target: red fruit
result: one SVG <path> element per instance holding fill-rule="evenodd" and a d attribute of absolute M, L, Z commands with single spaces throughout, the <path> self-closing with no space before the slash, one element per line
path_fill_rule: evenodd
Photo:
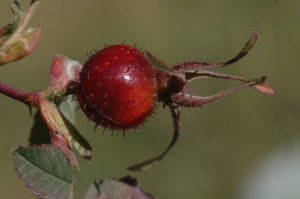
<path fill-rule="evenodd" d="M 145 55 L 135 48 L 124 44 L 120 44 L 107 47 L 99 51 L 91 57 L 85 64 L 81 73 L 77 90 L 77 96 L 79 104 L 83 111 L 89 119 L 93 120 L 96 124 L 113 130 L 125 130 L 138 127 L 141 124 L 151 115 L 155 106 L 156 90 L 156 83 L 155 79 L 156 71 L 150 64 Z"/>

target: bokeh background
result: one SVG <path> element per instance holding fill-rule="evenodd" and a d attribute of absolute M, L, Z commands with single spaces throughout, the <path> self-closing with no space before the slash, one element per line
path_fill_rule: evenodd
<path fill-rule="evenodd" d="M 264 95 L 252 89 L 243 90 L 202 108 L 182 109 L 182 127 L 180 139 L 169 155 L 158 165 L 148 171 L 137 173 L 128 172 L 125 167 L 160 154 L 170 142 L 173 131 L 171 116 L 168 110 L 157 104 L 157 114 L 148 120 L 149 126 L 141 127 L 141 133 L 136 134 L 132 131 L 126 132 L 126 137 L 102 135 L 102 129 L 93 133 L 93 123 L 87 121 L 80 109 L 77 113 L 77 126 L 82 135 L 92 144 L 94 154 L 91 166 L 87 168 L 86 163 L 79 157 L 82 171 L 76 175 L 74 194 L 75 198 L 83 198 L 84 191 L 92 181 L 110 177 L 119 178 L 128 175 L 138 178 L 140 184 L 149 192 L 162 199 L 200 198 L 219 199 L 233 198 L 249 172 L 265 155 L 278 148 L 291 143 L 299 137 L 300 97 L 299 93 L 300 55 L 300 0 L 230 1 L 204 0 L 166 1 L 150 0 L 52 0 L 42 2 L 32 20 L 32 24 L 42 24 L 43 34 L 40 44 L 31 55 L 20 61 L 1 67 L 0 81 L 25 91 L 31 91 L 46 88 L 49 82 L 49 70 L 54 54 L 62 54 L 84 63 L 87 59 L 87 52 L 101 49 L 104 44 L 108 45 L 124 42 L 147 50 L 166 62 L 170 64 L 193 60 L 222 61 L 233 57 L 239 52 L 254 30 L 258 30 L 258 42 L 248 55 L 236 64 L 215 71 L 249 78 L 267 75 L 269 84 L 276 88 L 277 94 L 273 96 Z M 0 198 L 21 198 L 26 199 L 37 198 L 24 187 L 13 169 L 12 156 L 8 149 L 21 145 L 26 146 L 33 119 L 26 106 L 0 94 Z M 192 84 L 194 93 L 198 95 L 210 95 L 236 85 L 236 82 L 208 79 L 199 79 Z M 9 8 L 11 0 L 0 1 L 0 26 L 4 25 L 14 19 Z M 25 6 L 29 5 L 30 0 L 21 0 Z"/>

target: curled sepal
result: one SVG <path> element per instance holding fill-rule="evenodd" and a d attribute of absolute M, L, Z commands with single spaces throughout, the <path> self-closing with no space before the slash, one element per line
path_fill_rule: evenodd
<path fill-rule="evenodd" d="M 70 160 L 73 165 L 79 169 L 78 163 L 76 158 L 74 154 L 71 149 L 72 145 L 78 150 L 79 154 L 83 157 L 90 163 L 91 158 L 92 154 L 91 147 L 87 141 L 83 138 L 72 124 L 66 118 L 59 110 L 56 105 L 50 102 L 41 96 L 40 95 L 39 102 L 39 106 L 41 115 L 44 122 L 49 130 L 52 143 L 62 149 L 62 150 Z"/>
<path fill-rule="evenodd" d="M 148 169 L 156 165 L 157 164 L 166 156 L 176 143 L 179 136 L 180 128 L 180 108 L 175 106 L 175 104 L 170 104 L 169 107 L 170 108 L 173 119 L 174 126 L 175 128 L 173 133 L 173 137 L 170 143 L 166 149 L 159 155 L 155 157 L 142 162 L 128 167 L 127 169 L 134 172 L 139 171 L 143 171 Z"/>
<path fill-rule="evenodd" d="M 36 47 L 41 38 L 42 30 L 41 26 L 29 27 L 28 29 L 27 26 L 39 3 L 39 1 L 31 1 L 31 4 L 28 10 L 25 13 L 22 7 L 18 1 L 14 1 L 11 6 L 11 8 L 14 14 L 14 21 L 6 25 L 0 29 L 0 66 L 7 63 L 21 59 L 31 53 Z"/>
<path fill-rule="evenodd" d="M 20 179 L 24 182 L 25 186 L 34 194 L 40 198 L 55 199 L 66 199 L 73 198 L 73 188 L 74 176 L 75 172 L 69 160 L 61 150 L 59 147 L 52 145 L 44 145 L 42 146 L 23 147 L 19 147 L 16 149 L 10 149 L 13 155 L 14 168 L 18 174 Z"/>
<path fill-rule="evenodd" d="M 91 184 L 86 191 L 84 199 L 105 199 L 103 198 L 112 199 L 145 199 L 155 199 L 153 196 L 146 192 L 138 185 L 137 180 L 132 178 L 131 179 L 130 175 L 119 180 L 113 179 L 105 179 L 100 181 L 96 181 Z"/>
<path fill-rule="evenodd" d="M 61 55 L 55 55 L 53 59 L 52 65 L 50 71 L 50 84 L 48 88 L 44 93 L 47 97 L 51 97 L 60 96 L 66 93 L 67 90 L 79 80 L 79 76 L 82 69 L 82 65 L 77 61 L 69 59 L 65 56 Z"/>
<path fill-rule="evenodd" d="M 193 73 L 185 73 L 187 81 L 191 81 L 196 79 L 199 78 L 217 78 L 230 80 L 234 80 L 242 82 L 248 82 L 249 80 L 244 78 L 230 75 L 213 72 L 204 70 L 199 70 Z M 274 88 L 269 85 L 265 83 L 267 76 L 262 76 L 261 79 L 262 83 L 255 85 L 251 86 L 263 94 L 272 95 L 276 93 Z"/>
<path fill-rule="evenodd" d="M 247 42 L 244 47 L 239 53 L 237 56 L 230 60 L 226 62 L 226 65 L 228 65 L 236 62 L 242 58 L 246 55 L 247 55 L 250 50 L 252 49 L 255 44 L 257 40 L 257 31 L 254 31 L 254 32 Z"/>
<path fill-rule="evenodd" d="M 223 67 L 237 62 L 244 57 L 244 56 L 248 54 L 248 52 L 252 49 L 255 44 L 257 40 L 257 31 L 254 31 L 254 32 L 240 52 L 235 57 L 231 59 L 226 61 L 216 62 L 208 62 L 204 61 L 202 62 L 194 61 L 182 63 L 175 65 L 171 68 L 174 69 L 176 71 L 184 72 L 185 73 L 189 72 L 193 73 L 194 72 L 202 69 L 213 68 Z"/>
<path fill-rule="evenodd" d="M 200 107 L 204 105 L 209 104 L 226 96 L 233 93 L 248 87 L 254 87 L 258 85 L 265 85 L 266 76 L 263 76 L 259 78 L 249 79 L 243 79 L 242 83 L 235 87 L 231 88 L 228 89 L 217 94 L 210 96 L 203 97 L 201 96 L 193 96 L 186 94 L 178 93 L 180 94 L 175 94 L 172 96 L 172 100 L 176 102 L 179 105 L 187 107 L 196 107 L 196 106 Z M 265 93 L 261 90 L 258 90 L 263 93 Z"/>

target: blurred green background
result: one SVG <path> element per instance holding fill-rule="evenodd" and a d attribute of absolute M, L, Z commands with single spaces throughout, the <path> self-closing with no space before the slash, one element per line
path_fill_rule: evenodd
<path fill-rule="evenodd" d="M 148 120 L 149 127 L 141 127 L 141 133 L 135 134 L 131 131 L 126 132 L 126 137 L 102 135 L 102 129 L 93 133 L 93 123 L 87 121 L 81 110 L 77 111 L 77 126 L 82 135 L 92 144 L 94 154 L 91 167 L 87 168 L 86 163 L 79 157 L 82 170 L 76 177 L 74 192 L 75 198 L 83 198 L 83 192 L 92 181 L 109 177 L 119 178 L 128 175 L 138 178 L 139 182 L 148 192 L 163 199 L 199 198 L 220 199 L 232 198 L 240 182 L 258 159 L 268 152 L 299 137 L 300 97 L 299 93 L 300 55 L 300 0 L 230 1 L 204 0 L 167 1 L 151 0 L 52 0 L 42 2 L 32 20 L 32 24 L 42 24 L 43 34 L 40 44 L 31 55 L 20 61 L 1 67 L 0 81 L 25 91 L 33 91 L 47 87 L 49 82 L 49 70 L 54 54 L 62 54 L 84 63 L 87 59 L 87 53 L 102 48 L 103 44 L 109 45 L 124 42 L 147 50 L 166 62 L 170 64 L 193 60 L 222 61 L 233 57 L 239 52 L 254 30 L 258 30 L 258 42 L 248 55 L 236 64 L 216 71 L 244 77 L 258 77 L 267 74 L 268 82 L 277 90 L 277 95 L 269 96 L 261 94 L 253 89 L 246 89 L 202 108 L 182 109 L 182 127 L 180 139 L 169 155 L 158 165 L 147 171 L 139 173 L 132 173 L 124 169 L 128 166 L 159 154 L 169 144 L 173 131 L 170 112 L 158 104 L 157 114 Z M 0 154 L 1 158 L 0 169 L 0 198 L 21 198 L 26 199 L 37 198 L 24 187 L 13 169 L 12 156 L 7 148 L 28 145 L 27 141 L 33 120 L 26 106 L 0 94 Z M 198 95 L 210 95 L 235 85 L 237 83 L 223 80 L 200 79 L 193 83 L 193 92 Z M 11 0 L 0 1 L 0 27 L 14 19 L 9 8 Z M 23 5 L 29 5 L 29 0 L 22 0 Z"/>

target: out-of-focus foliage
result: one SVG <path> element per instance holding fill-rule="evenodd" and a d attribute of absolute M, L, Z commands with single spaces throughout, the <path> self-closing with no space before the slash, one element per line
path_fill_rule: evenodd
<path fill-rule="evenodd" d="M 262 157 L 245 178 L 239 187 L 237 192 L 236 199 L 251 199 L 255 198 L 274 199 L 283 199 L 281 198 L 298 199 L 300 196 L 300 190 L 298 189 L 300 185 L 300 158 L 299 160 L 300 145 L 299 138 L 294 141 L 282 147 L 281 147 Z"/>
<path fill-rule="evenodd" d="M 98 181 L 94 181 L 88 188 L 85 193 L 85 195 L 84 199 L 97 199 L 101 198 L 120 199 L 151 199 L 155 199 L 153 196 L 143 190 L 138 184 L 137 180 L 130 177 L 131 176 L 127 176 L 119 180 L 113 179 L 107 179 Z"/>

